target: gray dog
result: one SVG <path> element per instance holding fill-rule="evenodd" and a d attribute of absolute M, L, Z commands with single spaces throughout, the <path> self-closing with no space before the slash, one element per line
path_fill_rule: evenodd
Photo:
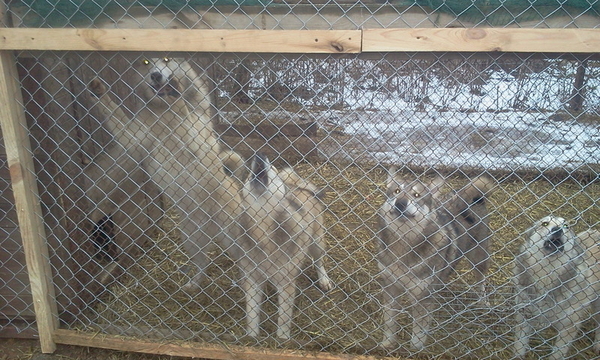
<path fill-rule="evenodd" d="M 410 302 L 413 321 L 411 344 L 413 348 L 420 350 L 424 348 L 435 304 L 434 293 L 447 282 L 457 263 L 465 255 L 476 269 L 478 276 L 482 279 L 488 266 L 487 240 L 491 234 L 486 221 L 488 211 L 486 205 L 486 197 L 495 185 L 494 181 L 486 177 L 480 177 L 465 187 L 441 201 L 439 191 L 445 182 L 439 177 L 431 181 L 405 180 L 396 175 L 394 169 L 390 169 L 387 187 L 387 198 L 379 212 L 380 225 L 379 229 L 380 251 L 378 255 L 379 264 L 382 274 L 384 309 L 384 337 L 381 346 L 390 347 L 396 343 L 397 326 L 395 317 L 400 305 L 399 301 L 402 295 L 407 295 Z"/>
<path fill-rule="evenodd" d="M 526 233 L 526 240 L 515 260 L 514 275 L 517 309 L 514 347 L 516 356 L 523 358 L 528 350 L 529 338 L 537 325 L 552 325 L 558 332 L 550 359 L 562 359 L 567 356 L 572 343 L 578 334 L 582 323 L 589 316 L 588 309 L 600 310 L 598 295 L 600 291 L 600 231 L 590 230 L 576 235 L 568 226 L 564 218 L 548 216 L 536 222 Z M 594 350 L 600 352 L 600 331 L 596 330 Z M 596 311 L 595 316 L 596 322 L 600 321 L 600 315 Z"/>

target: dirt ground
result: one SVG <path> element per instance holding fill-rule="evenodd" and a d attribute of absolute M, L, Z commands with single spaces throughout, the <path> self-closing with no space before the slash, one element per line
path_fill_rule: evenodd
<path fill-rule="evenodd" d="M 141 354 L 83 347 L 62 345 L 58 345 L 56 351 L 52 354 L 42 354 L 38 340 L 11 339 L 0 339 L 0 360 L 182 360 L 187 358 Z"/>

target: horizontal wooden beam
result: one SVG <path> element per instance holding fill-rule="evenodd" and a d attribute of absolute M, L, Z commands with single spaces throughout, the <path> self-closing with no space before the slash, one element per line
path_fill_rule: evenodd
<path fill-rule="evenodd" d="M 381 357 L 323 353 L 281 349 L 277 350 L 264 348 L 255 348 L 244 346 L 211 344 L 195 342 L 173 341 L 140 340 L 111 335 L 83 333 L 71 330 L 57 329 L 55 333 L 55 341 L 60 344 L 81 346 L 142 353 L 173 356 L 214 359 L 249 360 L 374 360 L 381 359 Z"/>
<path fill-rule="evenodd" d="M 433 28 L 342 30 L 209 30 L 187 29 L 88 29 L 0 28 L 0 50 L 131 51 L 233 52 L 270 53 L 323 53 L 398 52 L 516 52 L 539 53 L 600 53 L 600 29 L 542 29 L 520 28 Z"/>
<path fill-rule="evenodd" d="M 541 29 L 519 28 L 413 28 L 411 29 L 367 29 L 363 31 L 362 52 L 516 52 L 539 53 L 600 53 L 600 29 Z"/>
<path fill-rule="evenodd" d="M 9 28 L 0 28 L 0 50 L 61 50 L 84 51 L 167 51 L 200 52 L 249 52 L 272 53 L 359 53 L 361 44 L 361 30 L 211 30 L 181 29 L 87 29 Z"/>

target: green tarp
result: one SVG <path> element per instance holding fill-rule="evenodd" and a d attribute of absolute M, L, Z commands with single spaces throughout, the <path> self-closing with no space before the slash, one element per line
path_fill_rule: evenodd
<path fill-rule="evenodd" d="M 474 0 L 470 1 L 460 0 L 394 0 L 390 1 L 380 0 L 361 2 L 342 0 L 338 3 L 334 1 L 292 1 L 288 3 L 282 0 L 217 0 L 213 1 L 201 0 L 141 0 L 137 1 L 129 0 L 18 0 L 9 2 L 11 9 L 19 9 L 20 14 L 25 14 L 25 26 L 41 27 L 85 26 L 91 24 L 99 16 L 109 14 L 115 10 L 126 9 L 135 6 L 162 7 L 175 13 L 189 7 L 232 6 L 291 7 L 300 4 L 316 4 L 320 7 L 328 5 L 368 6 L 370 5 L 379 6 L 387 5 L 402 8 L 417 6 L 432 12 L 442 12 L 451 14 L 462 20 L 474 23 L 484 22 L 489 25 L 504 26 L 516 22 L 536 20 L 541 21 L 550 16 L 570 16 L 574 18 L 583 14 L 595 16 L 600 16 L 600 1 L 572 0 L 532 0 L 528 1 L 518 0 Z"/>

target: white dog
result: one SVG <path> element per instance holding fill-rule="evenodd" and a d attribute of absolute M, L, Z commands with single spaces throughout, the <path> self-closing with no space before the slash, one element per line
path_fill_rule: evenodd
<path fill-rule="evenodd" d="M 240 221 L 245 234 L 235 241 L 230 253 L 236 260 L 243 274 L 243 286 L 246 296 L 247 335 L 255 337 L 259 336 L 260 312 L 264 287 L 268 281 L 276 287 L 278 294 L 278 322 L 277 338 L 290 339 L 297 279 L 301 272 L 303 263 L 308 259 L 313 260 L 317 268 L 319 286 L 324 290 L 329 290 L 333 287 L 323 265 L 324 247 L 323 207 L 318 189 L 311 183 L 301 178 L 290 168 L 279 171 L 273 167 L 264 155 L 258 154 L 253 158 L 250 175 L 242 190 L 242 204 L 244 209 Z"/>
<path fill-rule="evenodd" d="M 599 299 L 600 287 L 600 231 L 590 230 L 576 235 L 569 227 L 566 221 L 560 217 L 548 216 L 536 222 L 526 233 L 526 240 L 519 255 L 515 258 L 514 279 L 516 290 L 516 320 L 514 352 L 516 356 L 523 358 L 528 350 L 529 338 L 537 325 L 551 325 L 559 332 L 550 358 L 556 360 L 566 358 L 572 343 L 578 335 L 582 322 L 589 316 L 588 309 L 594 309 L 596 321 L 600 321 L 600 303 Z M 596 352 L 600 351 L 600 331 L 597 330 L 594 348 Z"/>
<path fill-rule="evenodd" d="M 225 171 L 224 165 L 235 170 L 244 168 L 243 160 L 234 152 L 222 152 L 211 125 L 211 104 L 207 82 L 183 59 L 160 58 L 140 60 L 126 72 L 124 76 L 134 89 L 134 94 L 143 105 L 130 120 L 120 106 L 113 100 L 101 80 L 94 78 L 89 87 L 99 100 L 95 108 L 103 118 L 104 125 L 110 130 L 119 146 L 113 146 L 113 151 L 99 155 L 86 171 L 89 178 L 94 179 L 94 185 L 88 189 L 87 194 L 97 206 L 93 221 L 114 211 L 118 203 L 106 195 L 111 193 L 135 166 L 141 166 L 162 191 L 174 208 L 180 215 L 179 226 L 182 244 L 197 269 L 196 275 L 185 285 L 186 290 L 196 288 L 209 262 L 206 254 L 207 246 L 219 241 L 226 249 L 240 234 L 236 219 L 240 211 L 239 185 Z"/>

